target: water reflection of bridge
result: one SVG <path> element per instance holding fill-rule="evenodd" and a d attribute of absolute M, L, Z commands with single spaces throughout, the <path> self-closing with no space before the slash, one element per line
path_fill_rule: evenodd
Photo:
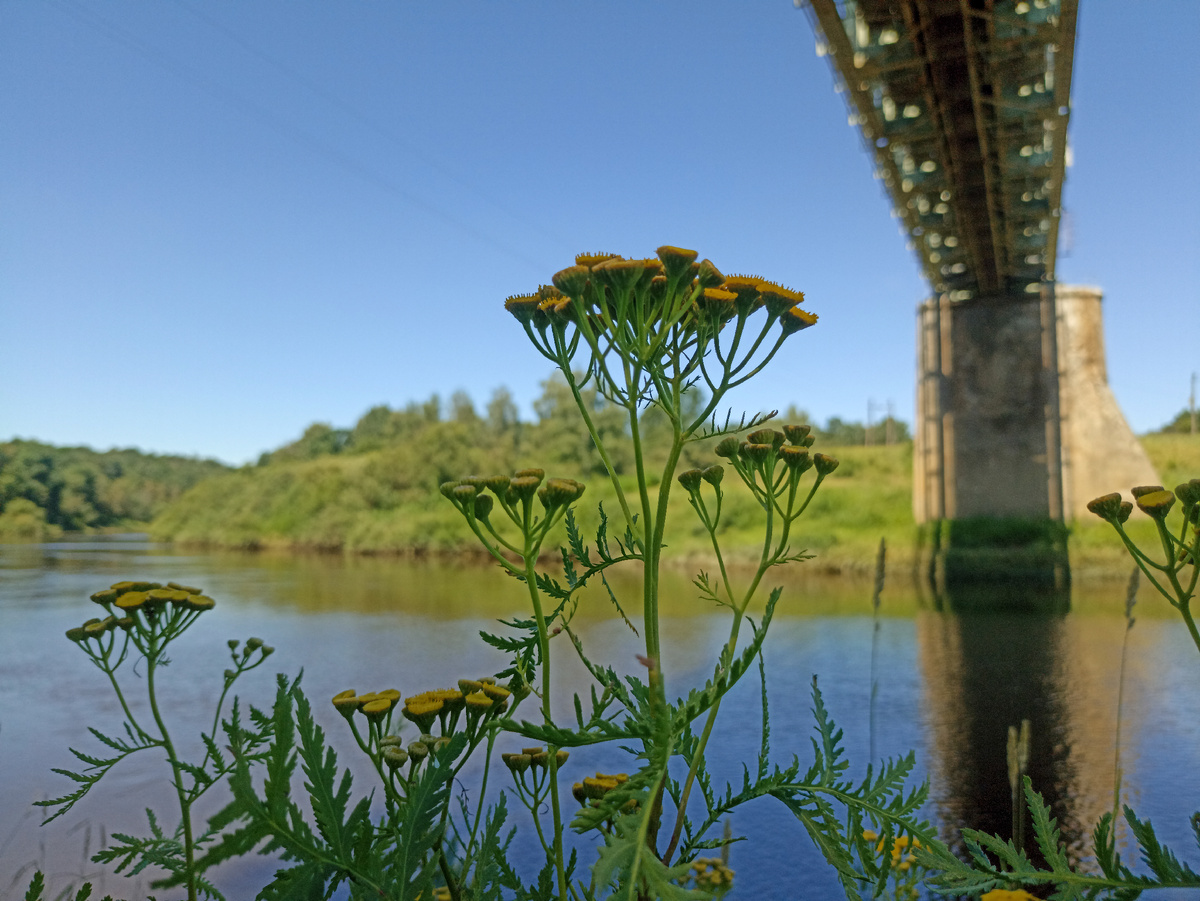
<path fill-rule="evenodd" d="M 797 0 L 810 14 L 821 54 L 828 55 L 851 114 L 934 294 L 918 312 L 918 378 L 914 508 L 919 523 L 999 516 L 1059 520 L 1080 513 L 1087 500 L 1101 493 L 1157 479 L 1106 385 L 1098 289 L 1064 289 L 1055 285 L 1055 265 L 1065 171 L 1077 0 Z"/>

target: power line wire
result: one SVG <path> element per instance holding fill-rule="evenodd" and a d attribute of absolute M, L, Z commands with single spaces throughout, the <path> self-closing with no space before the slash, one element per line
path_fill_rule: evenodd
<path fill-rule="evenodd" d="M 191 67 L 181 63 L 106 19 L 68 0 L 56 0 L 58 6 L 78 21 L 151 61 L 156 65 L 238 111 L 328 162 L 354 175 L 363 181 L 396 195 L 412 206 L 447 223 L 491 249 L 527 265 L 542 277 L 547 270 L 546 264 L 533 259 L 514 247 L 496 239 L 455 215 L 439 207 L 359 162 L 331 145 L 301 131 L 263 107 L 206 78 Z"/>

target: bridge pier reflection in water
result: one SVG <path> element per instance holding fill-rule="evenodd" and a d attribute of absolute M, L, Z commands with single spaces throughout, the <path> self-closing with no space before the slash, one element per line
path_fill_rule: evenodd
<path fill-rule="evenodd" d="M 935 595 L 931 608 L 918 615 L 917 638 L 924 693 L 930 771 L 934 788 L 933 812 L 961 853 L 960 828 L 968 827 L 1012 838 L 1011 793 L 1006 752 L 1009 727 L 1030 720 L 1031 736 L 1027 773 L 1055 816 L 1072 859 L 1085 857 L 1095 823 L 1111 807 L 1120 656 L 1123 632 L 1112 619 L 1068 618 L 1069 590 L 1034 583 L 950 588 Z M 1024 848 L 1034 861 L 1041 860 L 1025 813 Z"/>

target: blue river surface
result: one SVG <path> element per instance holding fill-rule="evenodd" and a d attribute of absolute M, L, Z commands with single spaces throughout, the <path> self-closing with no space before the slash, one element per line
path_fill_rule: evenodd
<path fill-rule="evenodd" d="M 145 834 L 147 806 L 172 826 L 174 797 L 165 763 L 150 751 L 121 764 L 68 814 L 43 827 L 35 801 L 68 793 L 72 784 L 52 768 L 79 769 L 70 748 L 94 754 L 105 750 L 87 728 L 118 734 L 122 713 L 106 679 L 63 634 L 99 611 L 87 596 L 121 579 L 171 580 L 200 586 L 219 603 L 180 642 L 158 685 L 165 716 L 184 754 L 196 752 L 229 661 L 228 639 L 258 636 L 277 649 L 265 665 L 237 683 L 244 704 L 270 705 L 276 672 L 302 676 L 320 723 L 362 792 L 372 790 L 373 772 L 328 699 L 340 691 L 397 688 L 406 696 L 503 669 L 505 656 L 478 638 L 497 618 L 526 614 L 524 588 L 493 567 L 379 558 L 188 552 L 125 535 L 114 539 L 0 547 L 0 896 L 21 898 L 35 867 L 49 875 L 50 897 L 90 879 L 99 897 L 169 899 L 183 893 L 150 889 L 150 872 L 128 878 L 88 859 L 117 833 Z M 804 770 L 812 760 L 814 675 L 840 729 L 851 776 L 863 776 L 868 760 L 916 753 L 913 781 L 930 780 L 926 813 L 953 845 L 963 825 L 1010 835 L 1011 805 L 1004 750 L 1008 727 L 1028 718 L 1033 726 L 1029 774 L 1050 803 L 1073 857 L 1087 860 L 1092 826 L 1112 806 L 1119 731 L 1122 796 L 1192 868 L 1200 868 L 1189 816 L 1200 807 L 1200 656 L 1166 602 L 1142 588 L 1132 629 L 1126 630 L 1123 581 L 1078 584 L 1057 600 L 1058 612 L 949 612 L 956 606 L 906 583 L 907 574 L 890 574 L 878 615 L 872 615 L 870 582 L 771 574 L 784 591 L 763 653 L 770 704 L 772 761 L 785 765 L 797 754 Z M 842 898 L 837 879 L 795 817 L 775 799 L 762 798 L 733 812 L 729 864 L 736 873 L 731 899 Z M 683 572 L 664 575 L 663 666 L 669 695 L 678 696 L 705 682 L 728 635 L 729 614 L 703 601 Z M 743 763 L 754 768 L 761 737 L 761 691 L 755 667 L 725 700 L 708 755 L 714 780 L 741 783 Z M 583 599 L 572 624 L 592 660 L 635 674 L 642 645 L 602 593 Z M 230 901 L 253 898 L 278 866 L 276 858 L 254 855 L 219 866 L 211 877 Z M 552 642 L 557 712 L 573 722 L 572 693 L 588 694 L 591 680 L 564 635 Z M 626 753 L 607 745 L 573 750 L 565 778 L 631 769 Z M 530 880 L 539 852 L 527 812 L 509 800 L 513 860 Z M 137 660 L 123 666 L 135 714 L 146 708 Z M 460 789 L 474 793 L 483 765 L 473 760 L 460 777 Z M 619 574 L 612 580 L 619 599 L 636 596 L 637 583 Z M 227 798 L 222 785 L 200 814 L 210 814 Z M 496 762 L 490 785 L 504 785 L 508 773 Z M 596 851 L 580 846 L 581 866 L 590 866 Z M 519 737 L 496 749 L 519 751 Z M 1125 689 L 1118 718 L 1123 653 Z"/>

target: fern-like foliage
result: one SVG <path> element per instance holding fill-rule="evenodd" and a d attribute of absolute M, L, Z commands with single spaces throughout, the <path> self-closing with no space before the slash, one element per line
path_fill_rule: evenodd
<path fill-rule="evenodd" d="M 889 860 L 895 839 L 901 834 L 920 841 L 923 846 L 943 848 L 932 826 L 918 814 L 928 795 L 928 784 L 907 788 L 915 763 L 914 753 L 882 763 L 877 772 L 870 766 L 862 780 L 856 783 L 847 777 L 848 764 L 841 743 L 843 733 L 831 720 L 814 677 L 812 690 L 816 735 L 813 740 L 814 761 L 801 778 L 782 779 L 783 774 L 800 770 L 796 759 L 787 771 L 777 771 L 777 784 L 768 792 L 791 810 L 837 875 L 849 899 L 860 899 L 864 884 L 871 886 L 871 894 L 881 894 L 891 873 L 885 861 Z M 882 841 L 882 858 L 876 858 L 876 841 Z M 869 830 L 880 837 L 869 840 L 863 835 Z"/>
<path fill-rule="evenodd" d="M 218 824 L 238 824 L 203 862 L 208 863 L 258 848 L 263 853 L 278 853 L 290 866 L 281 869 L 258 897 L 272 901 L 329 898 L 342 883 L 349 883 L 350 897 L 409 901 L 432 896 L 439 858 L 435 852 L 444 838 L 455 760 L 465 748 L 467 737 L 459 734 L 434 752 L 411 781 L 403 804 L 389 803 L 382 822 L 371 819 L 371 795 L 355 800 L 353 778 L 348 770 L 340 768 L 335 751 L 327 745 L 324 730 L 315 722 L 309 701 L 300 690 L 281 679 L 271 718 L 271 745 L 262 759 L 266 768 L 261 786 L 255 785 L 249 761 L 240 757 L 230 781 L 235 800 L 217 817 Z M 298 765 L 303 775 L 306 798 L 303 806 L 291 797 L 290 787 Z M 497 843 L 486 831 L 483 852 L 488 866 L 493 866 Z M 247 737 L 231 722 L 225 725 L 234 748 L 244 745 Z"/>
<path fill-rule="evenodd" d="M 939 872 L 929 882 L 942 894 L 971 894 L 1014 885 L 1054 887 L 1053 899 L 1134 899 L 1146 890 L 1160 888 L 1185 888 L 1200 890 L 1200 876 L 1159 841 L 1149 820 L 1141 820 L 1127 804 L 1123 809 L 1124 817 L 1138 848 L 1138 855 L 1150 874 L 1135 873 L 1116 850 L 1113 814 L 1105 813 L 1093 833 L 1093 853 L 1098 871 L 1087 872 L 1072 864 L 1048 806 L 1027 777 L 1024 781 L 1024 793 L 1039 850 L 1045 859 L 1046 867 L 1038 867 L 1021 849 L 995 836 L 969 829 L 963 830 L 963 842 L 970 858 L 963 862 L 942 848 L 916 852 L 923 864 Z M 1192 819 L 1200 846 L 1200 814 Z"/>
<path fill-rule="evenodd" d="M 161 746 L 161 742 L 136 733 L 129 723 L 125 723 L 126 739 L 109 736 L 92 727 L 87 727 L 93 736 L 103 744 L 117 752 L 113 757 L 100 757 L 70 748 L 71 753 L 87 767 L 81 773 L 54 767 L 53 772 L 63 775 L 75 782 L 78 786 L 74 791 L 60 797 L 33 802 L 37 806 L 57 809 L 43 821 L 43 826 L 66 813 L 78 802 L 116 765 L 137 752 Z"/>

